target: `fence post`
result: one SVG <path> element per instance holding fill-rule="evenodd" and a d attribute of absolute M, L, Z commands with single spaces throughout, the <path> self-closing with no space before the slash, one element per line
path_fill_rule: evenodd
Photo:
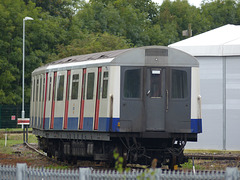
<path fill-rule="evenodd" d="M 90 168 L 79 168 L 79 180 L 86 180 L 90 179 L 89 176 L 91 173 L 91 172 Z"/>
<path fill-rule="evenodd" d="M 234 167 L 234 168 L 227 167 L 226 170 L 225 180 L 238 180 L 238 176 L 239 178 L 238 173 L 238 168 Z"/>
<path fill-rule="evenodd" d="M 26 178 L 26 174 L 27 164 L 25 163 L 17 163 L 17 168 L 16 172 L 17 170 L 16 175 L 16 180 L 25 180 Z"/>

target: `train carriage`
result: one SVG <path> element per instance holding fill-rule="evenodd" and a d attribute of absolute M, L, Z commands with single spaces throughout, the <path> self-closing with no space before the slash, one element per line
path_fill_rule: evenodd
<path fill-rule="evenodd" d="M 128 162 L 150 162 L 154 158 L 158 159 L 159 165 L 167 163 L 171 166 L 183 162 L 183 148 L 187 141 L 197 141 L 197 134 L 202 132 L 201 121 L 201 102 L 199 82 L 199 64 L 195 58 L 185 53 L 175 49 L 161 46 L 144 47 L 112 51 L 69 57 L 50 63 L 33 71 L 32 76 L 32 92 L 30 117 L 34 135 L 38 136 L 40 147 L 50 156 L 55 156 L 61 159 L 73 160 L 87 158 L 98 160 L 111 161 L 113 149 L 117 149 L 121 156 L 125 156 Z"/>

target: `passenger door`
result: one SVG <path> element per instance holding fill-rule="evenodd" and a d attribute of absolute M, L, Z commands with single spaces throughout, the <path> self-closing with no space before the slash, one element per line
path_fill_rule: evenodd
<path fill-rule="evenodd" d="M 108 107 L 109 109 L 108 103 L 110 98 L 109 97 L 108 92 L 108 88 L 109 72 L 107 67 L 102 67 L 102 78 L 98 80 L 101 82 L 101 87 L 99 91 L 100 95 L 99 96 L 100 103 L 99 108 L 99 117 L 98 130 L 101 131 L 109 131 L 109 118 Z"/>
<path fill-rule="evenodd" d="M 169 132 L 181 133 L 182 132 L 186 133 L 187 132 L 191 133 L 191 113 L 190 115 L 191 107 L 191 69 L 189 68 L 168 68 L 167 71 L 168 76 L 167 80 L 166 99 L 166 131 Z"/>
<path fill-rule="evenodd" d="M 144 107 L 143 109 L 142 89 L 141 87 L 143 86 L 142 81 L 143 77 L 142 73 L 143 69 L 142 67 L 122 67 L 121 70 L 121 93 L 120 114 L 120 131 L 125 132 L 137 132 L 141 131 L 143 126 L 142 124 L 144 119 L 143 115 Z"/>
<path fill-rule="evenodd" d="M 47 76 L 45 77 L 48 79 L 47 82 L 47 96 L 45 108 L 45 114 L 44 129 L 48 130 L 50 127 L 51 116 L 52 108 L 52 98 L 53 82 L 54 74 L 53 72 L 49 72 Z"/>
<path fill-rule="evenodd" d="M 96 89 L 97 83 L 96 85 L 97 80 L 98 70 L 97 68 L 90 68 L 86 69 L 86 89 L 85 94 L 84 111 L 83 130 L 92 131 L 94 128 L 95 110 L 96 96 Z"/>
<path fill-rule="evenodd" d="M 80 113 L 81 96 L 80 85 L 82 81 L 82 68 L 81 70 L 77 69 L 79 70 L 72 70 L 71 73 L 69 82 L 69 86 L 68 101 L 69 101 L 68 112 L 67 124 L 65 124 L 65 128 L 66 128 L 69 130 L 77 130 L 79 126 L 79 121 Z M 65 113 L 65 119 L 66 117 L 66 112 Z M 66 111 L 66 109 L 64 110 Z M 65 105 L 66 107 L 66 104 Z"/>
<path fill-rule="evenodd" d="M 65 71 L 60 71 L 58 72 L 54 72 L 53 91 L 52 97 L 53 97 L 52 107 L 51 118 L 51 123 L 50 128 L 56 130 L 61 130 L 63 129 L 65 106 L 66 86 L 66 82 L 67 72 Z"/>
<path fill-rule="evenodd" d="M 146 130 L 149 131 L 164 131 L 165 127 L 165 97 L 166 99 L 165 92 L 165 69 L 163 68 L 147 68 L 146 71 L 146 78 L 145 83 L 146 81 L 145 96 L 146 106 L 145 110 L 146 118 Z"/>

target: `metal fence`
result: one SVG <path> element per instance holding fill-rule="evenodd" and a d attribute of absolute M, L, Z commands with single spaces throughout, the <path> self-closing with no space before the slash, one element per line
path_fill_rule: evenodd
<path fill-rule="evenodd" d="M 0 103 L 0 128 L 16 128 L 17 126 L 17 118 L 19 118 L 21 117 L 21 113 L 22 109 L 21 105 L 1 105 Z M 30 106 L 29 104 L 25 104 L 25 116 L 28 117 L 29 117 Z"/>
<path fill-rule="evenodd" d="M 177 179 L 188 180 L 192 179 L 205 180 L 213 179 L 216 180 L 236 180 L 240 179 L 240 171 L 236 168 L 227 168 L 226 171 L 196 171 L 195 173 L 191 171 L 186 172 L 182 171 L 170 171 L 159 169 L 151 170 L 153 169 L 141 170 L 137 170 L 125 171 L 122 173 L 112 170 L 94 170 L 90 168 L 80 168 L 76 170 L 62 170 L 39 168 L 28 168 L 26 163 L 18 164 L 16 167 L 10 166 L 0 166 L 0 180 L 61 180 L 113 180 L 111 179 L 118 180 L 131 180 L 138 179 L 143 180 L 147 179 L 152 180 L 169 180 L 169 179 L 173 180 Z"/>

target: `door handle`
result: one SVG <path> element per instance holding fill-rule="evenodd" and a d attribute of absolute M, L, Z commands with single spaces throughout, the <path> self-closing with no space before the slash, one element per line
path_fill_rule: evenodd
<path fill-rule="evenodd" d="M 168 101 L 168 93 L 169 95 L 168 90 L 166 90 L 166 112 L 167 112 L 169 107 L 168 106 L 169 102 Z"/>
<path fill-rule="evenodd" d="M 148 96 L 149 95 L 151 91 L 149 89 L 146 94 Z"/>

